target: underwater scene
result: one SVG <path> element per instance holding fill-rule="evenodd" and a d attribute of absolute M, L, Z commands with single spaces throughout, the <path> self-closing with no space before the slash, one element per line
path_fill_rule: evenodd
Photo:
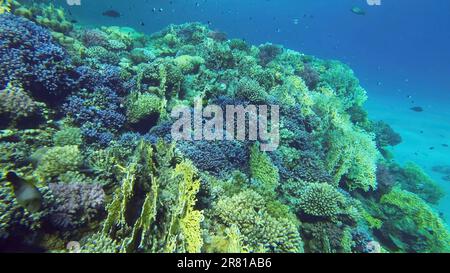
<path fill-rule="evenodd" d="M 82 0 L 36 1 L 0 0 L 0 252 L 95 253 L 450 253 L 450 0 L 148 0 Z"/>

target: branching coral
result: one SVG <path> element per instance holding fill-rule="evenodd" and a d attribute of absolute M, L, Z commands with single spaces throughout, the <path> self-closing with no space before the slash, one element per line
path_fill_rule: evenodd
<path fill-rule="evenodd" d="M 288 218 L 276 217 L 270 214 L 265 204 L 263 197 L 254 191 L 250 190 L 246 190 L 231 197 L 221 198 L 215 207 L 215 214 L 219 222 L 229 227 L 236 226 L 240 231 L 243 237 L 243 243 L 248 246 L 248 250 L 252 252 L 303 252 L 303 247 L 302 242 L 295 223 Z"/>
<path fill-rule="evenodd" d="M 61 146 L 74 145 L 78 146 L 82 144 L 82 136 L 81 131 L 79 128 L 75 127 L 67 127 L 55 133 L 53 137 L 53 141 L 56 147 L 57 146 Z"/>
<path fill-rule="evenodd" d="M 267 97 L 267 94 L 265 90 L 260 86 L 258 82 L 249 78 L 241 78 L 237 83 L 235 94 L 235 96 L 242 99 L 246 99 L 254 103 L 260 103 L 264 102 Z"/>
<path fill-rule="evenodd" d="M 57 176 L 69 171 L 76 171 L 81 166 L 82 162 L 82 157 L 78 148 L 78 146 L 68 146 L 58 147 L 54 147 L 49 149 L 39 158 L 38 162 L 38 166 L 36 172 L 39 177 L 44 180 L 50 179 Z"/>
<path fill-rule="evenodd" d="M 70 62 L 63 48 L 53 43 L 50 33 L 45 29 L 40 27 L 28 20 L 8 13 L 0 14 L 0 24 L 2 27 L 0 30 L 0 73 L 2 77 L 0 80 L 0 88 L 4 88 L 8 82 L 15 81 L 21 83 L 25 89 L 29 91 L 36 97 L 49 99 L 49 97 L 61 99 L 65 95 L 76 85 L 76 76 L 70 66 Z"/>
<path fill-rule="evenodd" d="M 99 220 L 97 217 L 101 216 L 104 211 L 105 194 L 101 186 L 97 184 L 85 184 L 84 181 L 79 181 L 82 183 L 50 183 L 49 187 L 55 199 L 50 208 L 51 212 L 49 216 L 50 223 L 55 227 L 63 231 L 75 229 L 93 222 L 95 220 Z"/>
<path fill-rule="evenodd" d="M 10 12 L 11 10 L 11 6 L 12 0 L 0 0 L 0 14 L 7 12 Z"/>
<path fill-rule="evenodd" d="M 36 230 L 42 222 L 53 234 L 35 237 L 50 250 L 54 244 L 50 241 L 78 237 L 84 252 L 304 252 L 371 252 L 370 246 L 377 245 L 372 235 L 391 251 L 447 252 L 449 236 L 439 216 L 424 202 L 437 203 L 443 193 L 422 171 L 411 164 L 403 168 L 387 160 L 380 163 L 379 150 L 389 159 L 386 146 L 398 144 L 401 139 L 386 123 L 370 121 L 363 105 L 367 97 L 351 69 L 337 61 L 325 61 L 271 44 L 253 46 L 242 40 L 228 40 L 223 33 L 213 31 L 198 23 L 171 26 L 149 37 L 128 27 L 106 27 L 90 30 L 81 25 L 72 28 L 62 10 L 47 4 L 24 3 L 7 14 L 3 5 L 0 9 L 0 105 L 1 126 L 10 128 L 0 132 L 0 167 L 2 171 L 14 170 L 39 179 L 54 193 L 44 207 L 48 216 L 29 215 L 15 203 L 12 193 L 0 189 L 0 236 L 7 237 L 17 230 L 26 232 Z M 167 113 L 174 105 L 192 106 L 196 97 L 201 97 L 204 104 L 227 105 L 280 104 L 280 144 L 276 152 L 264 153 L 253 141 L 181 141 L 171 144 L 171 122 Z M 16 121 L 36 116 L 47 122 L 29 122 L 35 129 L 21 129 L 23 124 Z M 106 219 L 101 218 L 104 204 L 107 210 Z M 49 32 L 31 21 L 36 22 L 53 30 Z"/>
<path fill-rule="evenodd" d="M 332 186 L 328 184 L 320 183 L 311 183 L 306 186 L 300 196 L 299 206 L 304 213 L 308 215 L 323 217 L 333 217 L 340 213 L 341 213 L 343 202 L 344 204 L 344 196 L 339 192 Z"/>
<path fill-rule="evenodd" d="M 263 152 L 260 151 L 258 145 L 255 144 L 251 147 L 250 152 L 250 161 L 249 161 L 251 177 L 257 181 L 260 185 L 263 191 L 269 194 L 273 194 L 275 189 L 278 185 L 279 181 L 279 176 L 278 169 L 273 165 L 271 160 L 269 156 Z"/>

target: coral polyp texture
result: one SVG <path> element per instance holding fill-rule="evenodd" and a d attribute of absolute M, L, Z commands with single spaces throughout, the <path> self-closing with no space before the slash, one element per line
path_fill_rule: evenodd
<path fill-rule="evenodd" d="M 65 246 L 72 241 L 79 242 L 81 252 L 121 253 L 127 252 L 188 253 L 211 252 L 295 252 L 449 252 L 450 235 L 444 221 L 434 208 L 444 194 L 441 188 L 419 167 L 412 163 L 401 166 L 392 159 L 389 148 L 401 142 L 401 137 L 386 122 L 369 120 L 364 104 L 368 97 L 351 68 L 341 62 L 323 60 L 268 43 L 257 47 L 239 39 L 228 39 L 226 34 L 199 23 L 171 25 L 157 33 L 146 35 L 128 27 L 111 27 L 88 28 L 67 19 L 63 9 L 47 4 L 20 4 L 15 1 L 0 1 L 0 169 L 2 173 L 0 188 L 0 251 L 21 251 L 72 252 Z M 203 105 L 214 104 L 223 108 L 227 105 L 280 105 L 280 143 L 275 151 L 262 151 L 262 142 L 253 140 L 195 141 L 175 141 L 171 136 L 171 109 L 177 105 L 194 109 L 197 97 Z M 28 187 L 40 193 L 33 199 L 36 210 L 31 210 L 27 198 L 17 191 L 18 186 Z"/>

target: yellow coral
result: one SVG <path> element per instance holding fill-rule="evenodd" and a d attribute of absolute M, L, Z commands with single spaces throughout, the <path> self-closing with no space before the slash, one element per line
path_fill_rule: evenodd
<path fill-rule="evenodd" d="M 175 173 L 183 174 L 183 178 L 179 185 L 179 204 L 178 202 L 179 209 L 184 210 L 180 220 L 181 234 L 183 235 L 185 242 L 185 248 L 188 253 L 199 253 L 203 244 L 203 240 L 201 234 L 200 224 L 203 220 L 203 211 L 194 210 L 195 203 L 197 202 L 196 195 L 200 188 L 200 181 L 195 179 L 194 180 L 195 171 L 192 163 L 185 161 L 176 166 Z"/>
<path fill-rule="evenodd" d="M 0 0 L 0 14 L 7 12 L 11 12 L 11 8 L 12 0 Z"/>

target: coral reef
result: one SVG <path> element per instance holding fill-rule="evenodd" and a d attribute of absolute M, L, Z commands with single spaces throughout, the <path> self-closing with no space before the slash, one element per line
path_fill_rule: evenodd
<path fill-rule="evenodd" d="M 76 74 L 71 68 L 69 59 L 63 48 L 53 42 L 51 35 L 49 31 L 32 23 L 32 22 L 24 18 L 15 16 L 8 13 L 0 14 L 0 23 L 2 27 L 0 30 L 0 73 L 2 77 L 0 80 L 0 88 L 5 88 L 9 82 L 18 82 L 35 97 L 45 99 L 61 99 L 73 89 L 76 85 Z"/>
<path fill-rule="evenodd" d="M 85 184 L 85 181 L 78 181 L 80 182 L 64 183 L 53 183 L 49 184 L 49 187 L 55 200 L 54 201 L 49 209 L 50 210 L 49 221 L 54 227 L 63 230 L 69 230 L 79 228 L 92 222 L 101 215 L 104 210 L 105 194 L 100 184 Z"/>
<path fill-rule="evenodd" d="M 10 184 L 2 176 L 0 187 L 0 250 L 20 250 L 25 245 L 49 252 L 63 252 L 67 241 L 79 241 L 82 252 L 97 253 L 151 252 L 156 253 L 241 252 L 250 253 L 283 252 L 310 253 L 449 252 L 449 230 L 435 208 L 444 192 L 420 167 L 412 163 L 401 166 L 392 158 L 390 147 L 401 143 L 401 137 L 384 121 L 372 121 L 364 108 L 367 95 L 352 70 L 342 62 L 323 60 L 272 44 L 255 46 L 238 39 L 228 40 L 227 35 L 199 23 L 172 25 L 149 36 L 128 27 L 108 26 L 92 28 L 71 21 L 63 9 L 47 3 L 0 1 L 0 172 L 15 171 L 43 192 L 42 209 L 34 214 L 21 207 Z M 213 141 L 172 141 L 170 111 L 176 106 L 185 106 L 193 112 L 198 97 L 203 105 L 214 104 L 225 109 L 226 105 L 278 105 L 280 110 L 280 141 L 277 150 L 270 152 L 260 151 L 264 139 Z M 448 172 L 444 165 L 433 170 L 447 176 Z"/>

